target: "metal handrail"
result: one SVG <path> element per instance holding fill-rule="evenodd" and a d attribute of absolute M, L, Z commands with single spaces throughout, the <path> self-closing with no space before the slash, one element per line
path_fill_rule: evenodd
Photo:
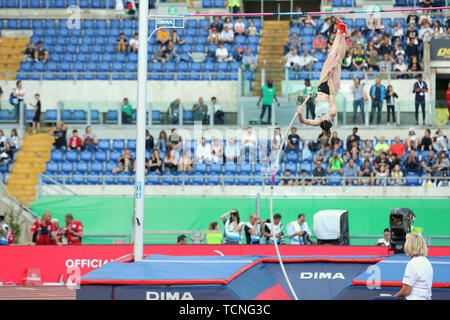
<path fill-rule="evenodd" d="M 23 216 L 31 222 L 34 222 L 35 220 L 40 218 L 39 216 L 26 205 L 11 194 L 5 184 L 0 179 L 0 189 L 2 189 L 5 194 L 6 192 L 7 198 L 8 198 L 20 208 L 25 211 L 28 214 Z"/>

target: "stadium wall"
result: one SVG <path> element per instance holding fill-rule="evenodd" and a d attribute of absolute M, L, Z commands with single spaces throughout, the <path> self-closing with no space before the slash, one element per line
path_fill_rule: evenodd
<path fill-rule="evenodd" d="M 449 199 L 440 199 L 354 198 L 341 199 L 335 198 L 310 198 L 302 199 L 286 198 L 274 200 L 274 212 L 282 214 L 284 228 L 291 221 L 296 220 L 298 213 L 305 213 L 311 229 L 313 228 L 313 215 L 320 210 L 329 209 L 344 209 L 349 211 L 349 221 L 350 235 L 378 235 L 382 238 L 383 231 L 388 225 L 388 217 L 391 209 L 401 207 L 407 207 L 413 210 L 417 216 L 414 226 L 424 228 L 424 235 L 450 235 L 448 227 L 450 223 Z M 146 198 L 144 230 L 206 230 L 211 221 L 220 221 L 220 215 L 229 210 L 234 209 L 239 209 L 242 221 L 248 221 L 249 215 L 255 211 L 255 198 L 203 197 L 175 198 L 160 197 Z M 133 210 L 133 197 L 70 197 L 42 196 L 31 205 L 31 209 L 39 215 L 46 211 L 51 211 L 53 216 L 64 222 L 65 213 L 72 213 L 76 220 L 80 220 L 85 227 L 84 232 L 88 234 L 131 234 L 131 218 Z M 144 243 L 153 244 L 166 244 L 175 243 L 176 234 L 164 239 L 146 235 Z M 269 218 L 269 198 L 261 198 L 261 212 L 262 218 Z M 111 244 L 113 240 L 105 238 L 86 238 L 84 244 Z M 373 245 L 375 241 L 371 239 L 351 239 L 351 245 Z M 449 245 L 448 240 L 433 240 L 432 245 Z"/>

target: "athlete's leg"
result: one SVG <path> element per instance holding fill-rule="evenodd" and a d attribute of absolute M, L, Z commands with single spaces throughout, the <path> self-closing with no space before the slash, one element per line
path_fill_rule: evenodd
<path fill-rule="evenodd" d="M 323 65 L 320 77 L 320 79 L 322 79 L 327 76 L 331 69 L 336 63 L 336 59 L 339 52 L 340 44 L 339 30 L 336 34 L 336 37 L 331 48 L 326 60 L 325 61 Z"/>
<path fill-rule="evenodd" d="M 335 87 L 335 91 L 339 91 L 340 90 L 341 70 L 341 65 L 340 61 L 342 61 L 345 57 L 346 51 L 345 34 L 338 34 L 338 37 L 340 37 L 340 42 L 336 59 L 337 64 L 333 72 L 333 79 Z"/>

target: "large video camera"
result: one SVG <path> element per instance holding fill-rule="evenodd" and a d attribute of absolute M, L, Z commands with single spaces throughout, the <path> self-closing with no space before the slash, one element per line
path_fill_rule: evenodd
<path fill-rule="evenodd" d="M 408 208 L 396 208 L 391 211 L 389 218 L 390 234 L 390 246 L 389 250 L 395 253 L 404 253 L 404 245 L 406 240 L 406 236 L 411 230 L 411 217 L 415 217 L 413 211 Z"/>

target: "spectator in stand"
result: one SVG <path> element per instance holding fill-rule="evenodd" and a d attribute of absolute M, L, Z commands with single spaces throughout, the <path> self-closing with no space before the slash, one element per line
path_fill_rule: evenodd
<path fill-rule="evenodd" d="M 355 126 L 352 130 L 352 134 L 348 136 L 346 142 L 348 151 L 349 150 L 351 150 L 351 147 L 353 143 L 357 143 L 355 144 L 359 147 L 361 140 L 360 136 L 358 134 L 357 136 L 358 128 L 356 127 Z"/>
<path fill-rule="evenodd" d="M 191 154 L 189 150 L 185 150 L 183 153 L 183 155 L 180 160 L 178 168 L 179 173 L 180 172 L 192 172 L 193 170 L 194 159 L 191 156 Z"/>
<path fill-rule="evenodd" d="M 352 85 L 353 103 L 353 124 L 356 124 L 358 107 L 359 107 L 361 114 L 361 123 L 364 124 L 365 120 L 365 114 L 364 107 L 365 103 L 364 103 L 367 99 L 366 92 L 365 94 L 364 88 L 366 84 L 367 78 L 367 74 L 364 69 L 364 73 L 365 77 L 364 81 L 361 81 L 361 79 L 357 77 L 355 77 L 353 87 Z"/>
<path fill-rule="evenodd" d="M 219 39 L 220 41 L 228 43 L 233 43 L 234 41 L 234 34 L 231 27 L 230 29 L 227 24 L 226 26 L 225 24 L 224 28 L 220 34 Z"/>
<path fill-rule="evenodd" d="M 51 221 L 52 217 L 51 212 L 47 211 L 43 213 L 42 218 L 35 221 L 31 228 L 29 235 L 29 244 L 34 246 L 35 245 L 47 245 L 51 244 L 51 239 L 58 239 L 56 233 L 54 226 Z M 63 244 L 57 240 L 56 240 L 57 245 Z"/>
<path fill-rule="evenodd" d="M 428 26 L 430 26 L 429 22 L 425 21 L 422 25 L 421 29 L 419 31 L 419 39 L 423 41 L 421 42 L 430 42 L 431 38 L 433 37 L 434 33 L 433 29 Z"/>
<path fill-rule="evenodd" d="M 174 44 L 181 45 L 185 44 L 185 40 L 183 40 L 179 37 L 177 32 L 176 29 L 173 29 L 172 32 L 172 34 L 170 38 L 170 42 L 171 40 Z"/>
<path fill-rule="evenodd" d="M 292 175 L 291 171 L 288 168 L 284 173 L 284 178 L 281 179 L 279 185 L 284 186 L 293 186 L 295 183 L 296 185 L 296 179 L 293 178 Z"/>
<path fill-rule="evenodd" d="M 42 47 L 42 42 L 40 41 L 39 40 L 37 44 L 38 46 L 35 51 L 35 61 L 47 62 L 49 58 L 49 54 L 47 50 Z"/>
<path fill-rule="evenodd" d="M 98 140 L 95 134 L 93 133 L 92 132 L 92 128 L 91 126 L 87 126 L 85 130 L 85 134 L 83 136 L 83 149 L 88 151 L 95 152 L 97 149 Z"/>
<path fill-rule="evenodd" d="M 297 53 L 297 49 L 292 49 L 288 54 L 284 56 L 285 61 L 285 68 L 289 70 L 297 71 L 299 69 L 300 65 L 300 58 Z"/>
<path fill-rule="evenodd" d="M 163 45 L 167 44 L 171 37 L 170 32 L 169 32 L 164 28 L 162 29 L 160 29 L 157 33 L 156 39 L 156 43 L 159 44 Z"/>
<path fill-rule="evenodd" d="M 34 96 L 36 102 L 34 106 L 30 101 L 30 106 L 34 108 L 32 124 L 32 133 L 36 133 L 37 131 L 35 130 L 40 130 L 40 123 L 41 107 L 40 96 L 37 92 Z M 0 97 L 1 99 L 1 95 L 0 93 Z M 1 91 L 1 87 L 0 89 Z"/>
<path fill-rule="evenodd" d="M 357 47 L 357 45 L 361 45 L 363 47 L 367 46 L 366 45 L 366 40 L 362 35 L 361 29 L 360 31 L 359 29 L 355 31 L 356 36 L 354 38 L 354 43 Z"/>
<path fill-rule="evenodd" d="M 412 25 L 417 25 L 419 21 L 419 16 L 416 15 L 416 11 L 412 10 L 411 10 L 409 15 L 408 15 L 406 19 L 406 23 L 407 25 L 414 24 Z"/>
<path fill-rule="evenodd" d="M 233 138 L 229 139 L 225 147 L 225 154 L 226 162 L 229 163 L 236 163 L 239 155 L 239 151 L 237 146 L 235 143 Z"/>
<path fill-rule="evenodd" d="M 437 161 L 435 154 L 433 150 L 430 150 L 427 155 L 426 157 L 422 158 L 421 164 L 421 168 L 423 173 L 428 173 L 433 174 L 435 173 L 435 169 L 436 159 Z"/>
<path fill-rule="evenodd" d="M 217 99 L 216 97 L 212 97 L 211 100 L 211 108 L 209 109 L 210 113 L 211 114 L 209 115 L 214 117 L 214 124 L 222 124 L 224 123 L 224 119 L 223 119 L 225 114 L 224 113 L 221 109 L 220 105 L 217 104 Z"/>
<path fill-rule="evenodd" d="M 406 54 L 403 48 L 403 47 L 402 43 L 398 43 L 395 45 L 395 49 L 394 53 L 395 59 L 396 59 L 400 58 L 405 59 Z"/>
<path fill-rule="evenodd" d="M 11 128 L 10 138 L 8 141 L 10 145 L 12 151 L 17 152 L 20 148 L 21 144 L 21 140 L 19 136 L 18 135 L 17 130 L 13 128 L 12 130 Z"/>
<path fill-rule="evenodd" d="M 152 135 L 150 134 L 149 130 L 146 130 L 145 149 L 149 151 L 151 151 L 154 147 L 154 139 Z"/>
<path fill-rule="evenodd" d="M 312 171 L 312 176 L 317 179 L 313 179 L 313 183 L 314 185 L 318 184 L 325 185 L 326 183 L 326 179 L 319 179 L 322 177 L 328 176 L 326 171 L 322 166 L 322 161 L 317 161 L 316 166 Z"/>
<path fill-rule="evenodd" d="M 207 39 L 208 44 L 218 44 L 219 42 L 219 33 L 218 33 L 216 28 L 212 28 L 210 33 Z"/>
<path fill-rule="evenodd" d="M 2 164 L 5 166 L 14 159 L 14 153 L 9 143 L 7 143 L 9 142 L 5 143 L 4 148 L 1 152 L 0 155 L 0 164 Z"/>
<path fill-rule="evenodd" d="M 148 162 L 148 164 L 147 166 L 149 171 L 155 173 L 160 173 L 161 169 L 162 162 L 160 157 L 159 150 L 155 148 L 152 153 L 151 157 Z"/>
<path fill-rule="evenodd" d="M 3 215 L 0 215 L 0 245 L 8 245 L 9 243 L 8 238 L 9 240 L 10 233 L 11 231 L 9 226 L 4 222 L 5 218 Z"/>
<path fill-rule="evenodd" d="M 389 146 L 386 142 L 386 140 L 384 136 L 381 136 L 380 138 L 380 142 L 375 145 L 374 147 L 375 155 L 378 156 L 382 154 L 380 153 L 385 153 L 389 151 L 390 147 Z M 374 138 L 377 139 L 377 137 Z"/>
<path fill-rule="evenodd" d="M 159 134 L 158 138 L 156 142 L 156 148 L 160 150 L 161 151 L 165 152 L 167 149 L 167 143 L 168 141 L 166 132 L 163 129 Z"/>
<path fill-rule="evenodd" d="M 415 151 L 416 150 L 411 150 L 408 158 L 405 160 L 404 167 L 407 173 L 412 173 L 410 172 L 418 174 L 420 173 L 420 164 L 416 156 Z"/>
<path fill-rule="evenodd" d="M 369 124 L 373 123 L 374 116 L 376 111 L 377 111 L 377 124 L 380 124 L 381 120 L 381 115 L 383 102 L 385 98 L 386 92 L 386 88 L 381 84 L 381 80 L 378 76 L 376 79 L 375 85 L 372 86 L 370 90 L 370 95 L 372 99 L 372 107 L 369 119 Z"/>
<path fill-rule="evenodd" d="M 386 53 L 386 54 L 383 55 L 383 60 L 379 61 L 378 64 L 378 68 L 382 71 L 384 67 L 386 71 L 384 72 L 391 72 L 392 70 L 393 63 L 395 63 L 395 61 L 392 56 L 391 56 Z"/>
<path fill-rule="evenodd" d="M 361 152 L 361 156 L 366 160 L 372 161 L 374 159 L 375 153 L 375 152 L 371 145 L 370 140 L 365 140 L 364 145 L 364 147 Z"/>
<path fill-rule="evenodd" d="M 391 179 L 391 184 L 396 185 L 402 185 L 403 183 L 403 171 L 402 173 L 400 164 L 395 164 L 392 170 L 391 171 L 391 176 L 393 179 L 392 181 Z"/>
<path fill-rule="evenodd" d="M 249 162 L 253 164 L 256 163 L 257 150 L 257 146 L 258 140 L 256 135 L 253 131 L 252 127 L 248 127 L 246 133 L 242 135 L 242 140 L 240 154 L 240 159 L 243 159 L 245 154 L 248 153 L 249 157 Z"/>
<path fill-rule="evenodd" d="M 413 93 L 415 93 L 415 113 L 416 125 L 418 125 L 418 120 L 419 106 L 421 106 L 422 112 L 422 117 L 423 121 L 422 124 L 425 125 L 425 120 L 426 116 L 425 109 L 425 95 L 428 91 L 427 83 L 423 81 L 422 76 L 420 73 L 417 78 L 417 82 L 414 83 L 414 86 Z"/>
<path fill-rule="evenodd" d="M 416 56 L 412 56 L 411 59 L 411 61 L 408 68 L 408 72 L 422 71 L 422 67 L 421 66 L 418 62 L 418 58 Z M 412 77 L 416 77 L 418 74 L 417 75 L 413 75 Z"/>
<path fill-rule="evenodd" d="M 241 64 L 243 60 L 244 56 L 243 49 L 244 48 L 240 46 L 238 47 L 237 47 L 234 54 L 233 55 L 233 60 L 236 62 Z"/>
<path fill-rule="evenodd" d="M 274 132 L 272 138 L 270 142 L 271 148 L 271 152 L 270 159 L 273 164 L 276 160 L 277 155 L 279 151 L 282 147 L 282 140 L 281 129 L 278 127 L 274 129 Z M 281 152 L 280 157 L 280 159 L 283 159 L 283 152 Z"/>
<path fill-rule="evenodd" d="M 219 139 L 214 139 L 211 148 L 211 152 L 212 162 L 222 164 L 224 163 L 224 148 Z"/>
<path fill-rule="evenodd" d="M 335 33 L 333 33 L 328 36 L 327 45 L 327 50 L 330 51 L 334 42 L 335 38 Z"/>
<path fill-rule="evenodd" d="M 223 27 L 225 30 L 225 26 L 226 27 L 231 30 L 233 30 L 233 24 L 231 20 L 231 17 L 226 17 L 224 21 Z"/>
<path fill-rule="evenodd" d="M 435 165 L 436 172 L 437 176 L 442 177 L 448 177 L 449 175 L 450 166 L 450 162 L 445 151 L 440 151 L 437 159 L 437 163 Z"/>
<path fill-rule="evenodd" d="M 266 85 L 262 87 L 262 88 L 259 100 L 258 100 L 257 104 L 258 108 L 262 99 L 262 110 L 260 116 L 260 121 L 263 122 L 264 115 L 267 109 L 268 112 L 267 123 L 270 123 L 272 110 L 273 101 L 277 101 L 278 107 L 280 107 L 280 104 L 277 98 L 276 93 L 276 89 L 273 84 L 273 81 L 269 78 Z"/>
<path fill-rule="evenodd" d="M 153 62 L 160 62 L 164 64 L 166 61 L 168 57 L 167 45 L 161 45 L 161 46 L 153 56 L 152 59 Z"/>
<path fill-rule="evenodd" d="M 66 136 L 66 132 L 67 134 L 68 127 L 65 123 L 61 122 L 59 122 L 49 133 L 49 135 L 54 136 L 55 140 L 53 144 L 54 145 L 56 149 L 61 149 L 65 150 L 67 145 Z"/>
<path fill-rule="evenodd" d="M 138 33 L 134 33 L 134 35 L 132 39 L 131 38 L 129 44 L 130 48 L 130 52 L 137 52 L 138 50 L 138 40 L 139 38 Z"/>
<path fill-rule="evenodd" d="M 422 14 L 419 19 L 418 24 L 419 26 L 423 26 L 426 22 L 427 23 L 430 25 L 432 24 L 432 19 L 430 15 L 430 11 L 426 10 L 428 11 L 423 10 L 422 13 Z"/>
<path fill-rule="evenodd" d="M 164 159 L 164 171 L 167 172 L 177 172 L 178 170 L 178 163 L 177 158 L 175 154 L 175 150 L 170 148 L 169 148 Z"/>
<path fill-rule="evenodd" d="M 420 151 L 429 151 L 433 150 L 432 147 L 433 142 L 432 141 L 431 137 L 431 133 L 430 129 L 427 128 L 425 131 L 424 135 L 421 139 L 420 137 L 419 146 Z"/>
<path fill-rule="evenodd" d="M 379 56 L 378 52 L 374 45 L 374 41 L 373 40 L 369 40 L 367 49 L 366 50 L 366 57 L 368 69 L 372 68 L 376 70 L 378 70 L 378 66 Z"/>
<path fill-rule="evenodd" d="M 255 26 L 254 21 L 250 21 L 249 24 L 249 25 L 246 31 L 246 35 L 249 36 L 258 36 L 259 34 L 259 33 L 256 27 Z"/>
<path fill-rule="evenodd" d="M 206 30 L 215 28 L 219 33 L 221 32 L 223 28 L 223 24 L 220 22 L 220 18 L 219 16 L 215 16 L 212 23 L 209 26 L 205 27 Z"/>
<path fill-rule="evenodd" d="M 343 172 L 344 161 L 340 155 L 339 156 L 338 150 L 334 150 L 330 159 L 329 160 L 328 168 L 329 167 L 328 173 L 337 173 L 342 174 Z"/>
<path fill-rule="evenodd" d="M 261 236 L 261 228 L 260 224 L 261 220 L 260 219 L 255 213 L 251 214 L 249 220 L 244 226 L 244 230 L 246 238 L 247 244 L 250 244 L 255 245 L 260 244 Z"/>
<path fill-rule="evenodd" d="M 358 181 L 358 185 L 365 184 L 363 185 L 371 184 L 373 187 L 374 183 L 374 178 L 373 180 L 374 174 L 373 169 L 371 168 L 369 160 L 365 160 L 364 163 L 363 167 L 359 172 L 358 177 L 359 177 Z"/>
<path fill-rule="evenodd" d="M 30 42 L 27 46 L 27 47 L 24 53 L 23 60 L 24 61 L 30 62 L 34 61 L 35 55 L 35 46 L 33 42 Z"/>
<path fill-rule="evenodd" d="M 243 221 L 240 221 L 240 216 L 238 210 L 232 210 L 221 215 L 221 219 L 223 222 L 225 227 L 224 236 L 224 244 L 241 244 L 242 231 L 245 224 Z M 231 216 L 228 219 L 227 216 Z"/>
<path fill-rule="evenodd" d="M 351 157 L 348 161 L 347 165 L 344 167 L 343 174 L 347 179 L 346 180 L 346 184 L 352 185 L 357 183 L 357 179 L 356 178 L 358 175 L 358 168 L 354 163 L 354 159 L 352 158 Z M 354 177 L 354 179 L 350 179 L 353 177 Z"/>
<path fill-rule="evenodd" d="M 392 33 L 393 37 L 398 37 L 403 38 L 404 36 L 404 29 L 401 22 L 399 21 L 394 28 L 394 29 Z"/>
<path fill-rule="evenodd" d="M 396 135 L 395 139 L 395 143 L 393 143 L 390 147 L 389 151 L 391 154 L 395 154 L 397 157 L 402 158 L 405 156 L 406 151 L 405 144 L 401 143 L 400 137 Z"/>
<path fill-rule="evenodd" d="M 416 150 L 419 144 L 419 139 L 415 132 L 414 128 L 410 127 L 408 135 L 405 139 L 404 143 L 407 150 Z"/>
<path fill-rule="evenodd" d="M 16 81 L 16 87 L 14 88 L 13 89 L 11 94 L 10 101 L 12 100 L 11 104 L 14 106 L 15 112 L 16 121 L 19 122 L 20 118 L 20 104 L 23 103 L 25 94 L 26 92 L 24 88 L 23 87 L 22 82 L 23 81 L 20 80 Z M 26 119 L 26 117 L 23 118 Z"/>
<path fill-rule="evenodd" d="M 347 151 L 344 156 L 344 161 L 347 162 L 348 162 L 349 159 L 353 159 L 355 162 L 359 162 L 360 156 L 361 155 L 360 144 L 358 141 L 354 140 L 352 142 L 347 145 Z"/>
<path fill-rule="evenodd" d="M 296 184 L 297 185 L 307 186 L 311 186 L 312 184 L 312 180 L 309 176 L 306 170 L 304 169 L 303 168 L 300 172 L 300 176 Z"/>
<path fill-rule="evenodd" d="M 235 35 L 244 35 L 246 30 L 245 25 L 243 21 L 242 17 L 238 17 L 238 18 L 234 25 L 234 31 Z"/>
<path fill-rule="evenodd" d="M 81 245 L 82 243 L 83 231 L 83 226 L 81 222 L 74 219 L 72 214 L 69 213 L 65 215 L 66 228 L 65 229 L 64 234 L 67 239 L 67 244 L 70 245 Z"/>
<path fill-rule="evenodd" d="M 303 50 L 303 53 L 301 57 L 300 55 L 298 70 L 307 70 L 311 73 L 314 63 L 318 61 L 318 59 L 308 54 L 308 50 Z"/>
<path fill-rule="evenodd" d="M 182 147 L 182 138 L 178 133 L 177 129 L 175 128 L 171 130 L 171 134 L 168 139 L 167 147 L 173 149 L 176 153 L 179 153 L 181 151 Z M 178 158 L 178 154 L 177 155 Z"/>
<path fill-rule="evenodd" d="M 73 135 L 69 140 L 68 146 L 68 150 L 76 150 L 80 152 L 82 147 L 82 139 L 78 136 L 78 132 L 75 128 L 75 130 L 73 130 Z"/>
<path fill-rule="evenodd" d="M 177 53 L 176 52 L 176 47 L 175 49 L 174 44 L 172 41 L 168 41 L 166 52 L 168 54 L 167 61 L 174 61 L 178 63 L 181 59 L 180 55 Z"/>
<path fill-rule="evenodd" d="M 436 135 L 433 139 L 433 149 L 437 152 L 443 151 L 446 152 L 449 150 L 450 145 L 449 145 L 447 137 L 443 134 L 443 130 L 442 129 L 438 129 L 435 133 Z"/>
<path fill-rule="evenodd" d="M 320 51 L 325 54 L 327 51 L 327 41 L 323 38 L 321 33 L 318 33 L 317 36 L 316 40 L 315 38 L 312 44 L 313 49 L 317 51 Z"/>
<path fill-rule="evenodd" d="M 6 142 L 7 144 L 7 139 L 5 135 L 4 134 L 3 130 L 0 129 L 0 151 L 3 151 L 5 148 Z"/>
<path fill-rule="evenodd" d="M 297 49 L 298 50 L 300 49 L 301 45 L 306 43 L 306 42 L 299 39 L 296 32 L 293 32 L 291 37 L 288 42 L 288 46 L 289 50 Z"/>
<path fill-rule="evenodd" d="M 274 243 L 273 238 L 274 234 L 278 245 L 279 244 L 285 244 L 284 242 L 283 227 L 281 221 L 282 217 L 281 214 L 277 213 L 273 215 L 273 227 L 270 219 L 265 220 L 264 224 L 262 226 L 263 235 L 265 236 L 265 244 L 273 245 Z"/>
<path fill-rule="evenodd" d="M 315 27 L 316 25 L 316 24 L 314 20 L 311 15 L 307 15 L 306 19 L 304 21 L 305 27 Z"/>
<path fill-rule="evenodd" d="M 379 53 L 383 56 L 387 54 L 388 56 L 392 57 L 394 54 L 394 48 L 391 44 L 391 42 L 388 35 L 384 35 L 382 38 L 382 42 L 380 46 Z"/>
<path fill-rule="evenodd" d="M 131 104 L 129 102 L 128 98 L 124 98 L 123 101 L 121 108 L 122 118 L 122 123 L 125 124 L 131 124 L 132 122 L 132 112 L 133 108 Z"/>
<path fill-rule="evenodd" d="M 363 69 L 367 67 L 367 63 L 366 63 L 364 51 L 362 49 L 362 45 L 357 45 L 356 49 L 353 54 L 352 59 L 352 70 L 355 71 L 360 71 L 365 70 Z"/>
<path fill-rule="evenodd" d="M 171 103 L 167 112 L 168 119 L 168 123 L 171 124 L 178 124 L 179 120 L 179 116 L 181 108 L 182 108 L 181 101 L 178 97 L 176 100 Z"/>
<path fill-rule="evenodd" d="M 218 62 L 223 62 L 230 61 L 234 58 L 230 57 L 228 51 L 224 46 L 224 44 L 222 40 L 219 44 L 219 47 L 216 49 L 215 54 L 216 58 Z"/>
<path fill-rule="evenodd" d="M 203 137 L 201 139 L 201 143 L 197 145 L 195 152 L 195 163 L 200 164 L 200 163 L 204 163 L 208 164 L 211 163 L 212 159 L 212 154 L 211 145 L 206 143 L 206 139 L 207 138 Z"/>
<path fill-rule="evenodd" d="M 257 61 L 256 56 L 252 55 L 252 53 L 251 48 L 247 48 L 246 53 L 246 54 L 243 58 L 241 66 L 241 70 L 249 70 L 253 72 L 255 72 L 257 67 Z"/>
<path fill-rule="evenodd" d="M 378 240 L 376 244 L 374 245 L 379 246 L 384 246 L 389 247 L 390 245 L 390 232 L 389 228 L 385 228 L 387 229 L 384 229 L 384 238 Z"/>
<path fill-rule="evenodd" d="M 128 50 L 128 42 L 125 37 L 125 35 L 122 31 L 122 34 L 121 32 L 119 38 L 116 42 L 116 51 L 119 52 L 127 52 Z"/>
<path fill-rule="evenodd" d="M 207 124 L 209 123 L 208 114 L 208 107 L 204 102 L 203 98 L 201 96 L 198 100 L 198 103 L 194 104 L 192 109 L 193 117 L 194 121 L 202 121 L 203 124 Z"/>
<path fill-rule="evenodd" d="M 439 20 L 436 20 L 434 24 L 432 36 L 435 39 L 439 39 L 444 38 L 445 33 L 441 23 Z"/>
<path fill-rule="evenodd" d="M 391 171 L 393 170 L 395 165 L 401 165 L 400 161 L 397 156 L 397 155 L 393 153 L 394 154 L 390 154 L 389 163 L 389 171 Z"/>
<path fill-rule="evenodd" d="M 393 89 L 392 85 L 388 85 L 387 90 L 386 96 L 387 114 L 387 121 L 389 126 L 390 124 L 390 117 L 392 113 L 393 124 L 394 123 L 396 123 L 395 106 L 395 99 L 399 99 L 397 94 Z"/>
<path fill-rule="evenodd" d="M 314 158 L 314 162 L 323 162 L 328 164 L 329 161 L 332 154 L 330 146 L 331 145 L 327 143 L 321 147 L 319 151 L 315 154 Z"/>
<path fill-rule="evenodd" d="M 328 32 L 332 24 L 331 19 L 330 17 L 327 17 L 322 25 L 319 30 L 319 33 L 325 36 L 328 35 Z"/>
<path fill-rule="evenodd" d="M 112 171 L 113 174 L 116 174 L 120 172 L 127 172 L 131 173 L 133 169 L 133 159 L 129 149 L 127 148 L 125 149 L 124 150 L 123 154 L 118 160 L 118 167 L 114 168 Z"/>
<path fill-rule="evenodd" d="M 397 62 L 398 63 L 394 64 L 393 69 L 394 72 L 401 72 L 395 76 L 399 79 L 406 78 L 406 75 L 404 75 L 401 73 L 407 72 L 408 66 L 403 62 L 404 60 L 402 56 L 400 56 L 397 58 Z"/>
<path fill-rule="evenodd" d="M 406 55 L 410 60 L 414 56 L 417 58 L 419 55 L 419 45 L 415 43 L 414 39 L 409 38 L 408 43 L 406 49 Z"/>

